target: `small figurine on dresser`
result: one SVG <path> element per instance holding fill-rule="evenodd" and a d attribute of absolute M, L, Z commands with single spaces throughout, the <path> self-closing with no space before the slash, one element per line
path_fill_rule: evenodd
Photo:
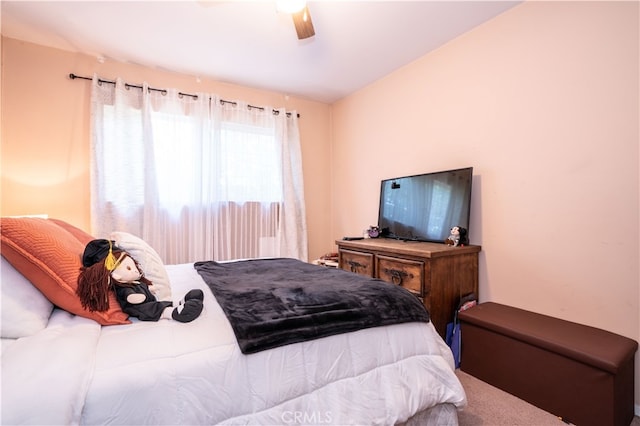
<path fill-rule="evenodd" d="M 370 226 L 368 230 L 367 231 L 367 236 L 370 238 L 378 238 L 380 234 L 380 228 L 377 226 Z"/>
<path fill-rule="evenodd" d="M 453 226 L 450 231 L 450 236 L 445 240 L 445 244 L 454 246 L 455 247 L 460 246 L 464 246 L 469 244 L 467 233 L 467 229 L 459 226 Z"/>

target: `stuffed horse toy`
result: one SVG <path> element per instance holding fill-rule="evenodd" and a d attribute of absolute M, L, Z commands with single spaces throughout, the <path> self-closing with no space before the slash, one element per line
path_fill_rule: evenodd
<path fill-rule="evenodd" d="M 127 252 L 116 247 L 112 241 L 104 239 L 97 239 L 88 243 L 83 254 L 83 267 L 81 268 L 76 292 L 84 308 L 93 311 L 103 312 L 109 309 L 109 291 L 114 291 L 117 299 L 123 311 L 129 315 L 143 321 L 157 321 L 161 319 L 173 319 L 180 322 L 190 322 L 197 318 L 203 310 L 203 300 L 204 296 L 202 290 L 197 289 L 189 291 L 174 309 L 172 301 L 158 301 L 148 288 L 153 284 L 142 273 L 138 264 Z"/>

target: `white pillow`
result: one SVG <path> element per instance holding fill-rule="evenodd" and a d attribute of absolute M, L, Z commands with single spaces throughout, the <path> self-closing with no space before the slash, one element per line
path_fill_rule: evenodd
<path fill-rule="evenodd" d="M 54 305 L 27 279 L 10 264 L 5 258 L 1 256 L 0 269 L 1 309 L 1 317 L 0 330 L 2 338 L 19 338 L 33 335 L 46 327 Z"/>
<path fill-rule="evenodd" d="M 157 299 L 161 301 L 172 301 L 171 287 L 168 275 L 161 259 L 157 252 L 142 239 L 126 232 L 111 232 L 110 239 L 115 242 L 116 246 L 128 252 L 139 264 L 146 278 L 153 282 L 150 289 Z"/>

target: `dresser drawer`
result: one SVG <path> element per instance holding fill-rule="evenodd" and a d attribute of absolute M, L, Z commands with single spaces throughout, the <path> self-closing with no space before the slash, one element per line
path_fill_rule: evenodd
<path fill-rule="evenodd" d="M 478 294 L 478 254 L 481 250 L 480 246 L 469 245 L 454 247 L 441 243 L 419 242 L 406 242 L 383 238 L 367 238 L 360 240 L 335 240 L 340 254 L 340 267 L 348 271 L 353 270 L 364 275 L 372 276 L 403 287 L 419 298 L 429 313 L 432 321 L 442 338 L 446 337 L 446 326 L 452 319 L 461 297 L 470 293 Z"/>
<path fill-rule="evenodd" d="M 347 271 L 353 272 L 370 277 L 374 277 L 374 263 L 373 261 L 374 255 L 370 253 L 366 253 L 348 250 L 339 250 L 339 267 Z"/>
<path fill-rule="evenodd" d="M 424 262 L 420 261 L 383 256 L 380 255 L 376 257 L 376 263 L 377 276 L 383 280 L 404 287 L 412 293 L 421 298 L 425 296 L 424 285 Z"/>

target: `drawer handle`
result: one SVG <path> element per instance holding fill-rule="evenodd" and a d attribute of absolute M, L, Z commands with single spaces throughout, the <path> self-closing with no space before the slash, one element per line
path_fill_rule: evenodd
<path fill-rule="evenodd" d="M 389 274 L 391 276 L 391 280 L 393 284 L 397 285 L 401 285 L 403 281 L 404 278 L 408 275 L 405 271 L 394 269 L 385 269 L 385 272 Z"/>
<path fill-rule="evenodd" d="M 353 272 L 358 272 L 358 268 L 364 267 L 365 266 L 359 263 L 360 262 L 352 261 L 347 261 L 350 267 L 350 271 Z"/>

